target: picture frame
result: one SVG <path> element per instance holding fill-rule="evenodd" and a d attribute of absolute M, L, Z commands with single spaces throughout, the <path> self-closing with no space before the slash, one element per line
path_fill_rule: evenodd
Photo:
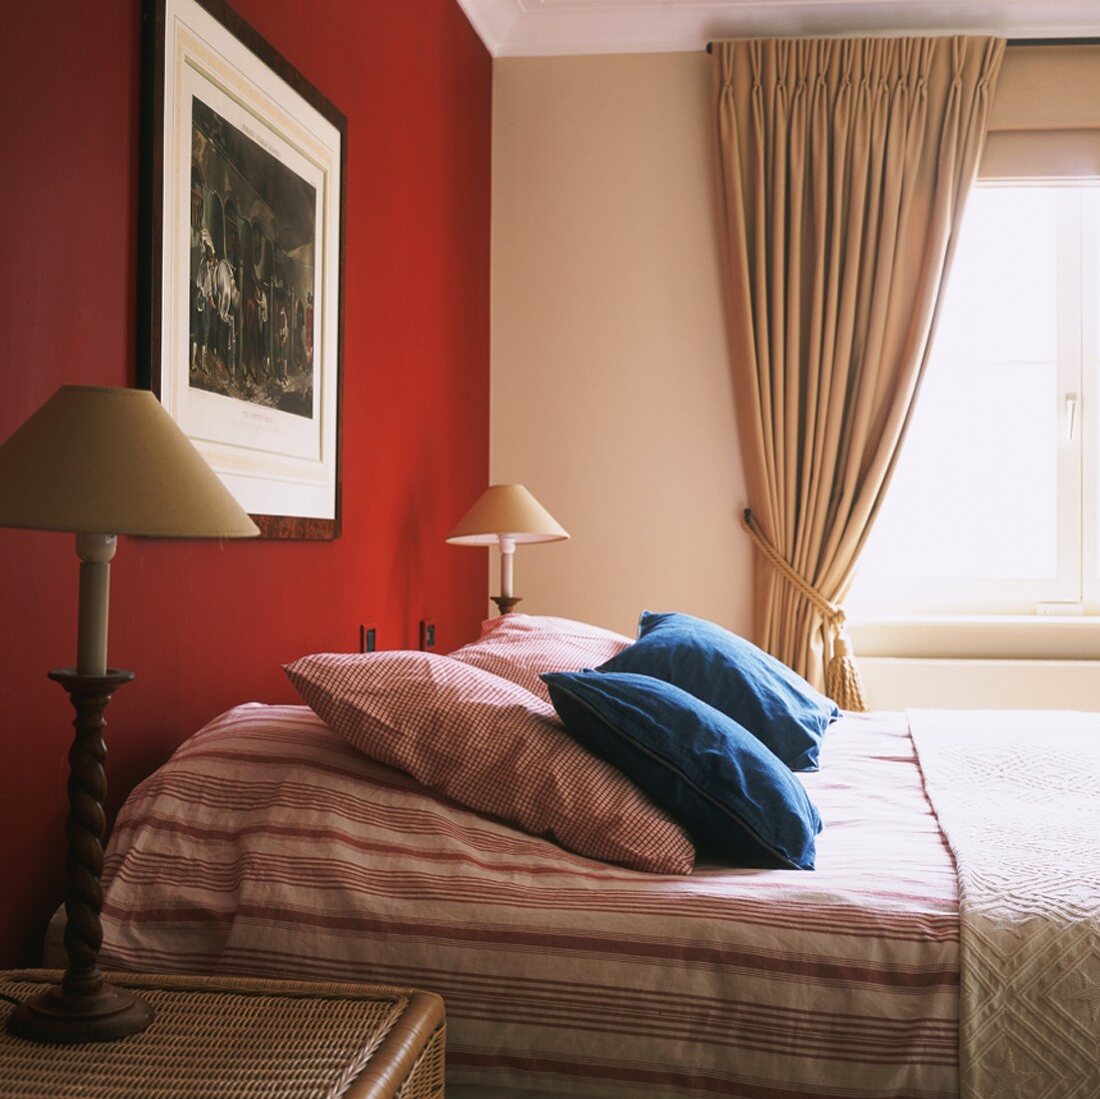
<path fill-rule="evenodd" d="M 268 538 L 333 539 L 340 536 L 340 490 L 343 257 L 347 123 L 345 116 L 222 0 L 143 0 L 139 238 L 138 385 L 151 389 Z"/>

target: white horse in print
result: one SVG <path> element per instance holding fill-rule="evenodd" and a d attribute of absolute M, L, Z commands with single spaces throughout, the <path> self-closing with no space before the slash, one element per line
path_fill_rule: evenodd
<path fill-rule="evenodd" d="M 224 349 L 224 360 L 227 372 L 231 380 L 236 380 L 237 370 L 237 319 L 240 313 L 240 294 L 238 290 L 232 265 L 223 257 L 217 263 L 213 273 L 213 303 L 220 323 L 213 342 L 216 349 Z"/>

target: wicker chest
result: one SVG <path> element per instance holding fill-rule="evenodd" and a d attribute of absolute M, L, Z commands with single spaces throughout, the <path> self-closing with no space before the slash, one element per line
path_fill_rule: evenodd
<path fill-rule="evenodd" d="M 297 1099 L 346 1096 L 350 1099 L 436 1099 L 444 1094 L 444 1012 L 442 1000 L 431 994 L 384 986 L 142 975 L 109 973 L 112 984 L 138 990 L 156 1011 L 156 1019 L 146 1032 L 114 1042 L 64 1046 L 33 1043 L 0 1031 L 0 1096 L 59 1099 L 128 1099 L 168 1095 L 176 1099 Z M 0 972 L 0 993 L 22 1000 L 58 980 L 61 974 L 39 970 Z M 13 1007 L 0 999 L 0 1025 Z"/>

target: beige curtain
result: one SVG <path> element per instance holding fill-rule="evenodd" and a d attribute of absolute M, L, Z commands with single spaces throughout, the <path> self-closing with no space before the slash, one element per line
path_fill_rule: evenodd
<path fill-rule="evenodd" d="M 922 373 L 966 194 L 974 178 L 1005 42 L 987 37 L 942 38 L 745 40 L 716 43 L 712 55 L 728 331 L 739 431 L 752 517 L 775 550 L 825 601 L 841 601 L 890 479 Z M 835 640 L 813 603 L 760 552 L 755 555 L 755 625 L 758 643 L 821 687 Z"/>

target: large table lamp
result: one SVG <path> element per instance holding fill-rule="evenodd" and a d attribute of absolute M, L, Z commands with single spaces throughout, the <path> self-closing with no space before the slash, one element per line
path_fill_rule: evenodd
<path fill-rule="evenodd" d="M 492 597 L 502 614 L 510 613 L 520 600 L 514 593 L 514 554 L 516 544 L 566 540 L 570 536 L 522 484 L 491 485 L 462 518 L 446 539 L 448 543 L 475 546 L 499 544 L 501 569 L 501 595 Z"/>
<path fill-rule="evenodd" d="M 258 529 L 151 392 L 133 389 L 64 386 L 0 446 L 0 526 L 75 533 L 80 566 L 77 666 L 48 673 L 69 692 L 76 714 L 70 761 L 65 947 L 69 963 L 61 984 L 25 1001 L 8 1017 L 9 1032 L 43 1042 L 68 1043 L 114 1040 L 146 1028 L 154 1015 L 144 1000 L 103 980 L 96 961 L 102 941 L 101 923 L 105 780 L 102 714 L 113 692 L 134 677 L 132 672 L 107 667 L 109 569 L 120 534 L 175 538 L 221 538 L 257 536 Z"/>

